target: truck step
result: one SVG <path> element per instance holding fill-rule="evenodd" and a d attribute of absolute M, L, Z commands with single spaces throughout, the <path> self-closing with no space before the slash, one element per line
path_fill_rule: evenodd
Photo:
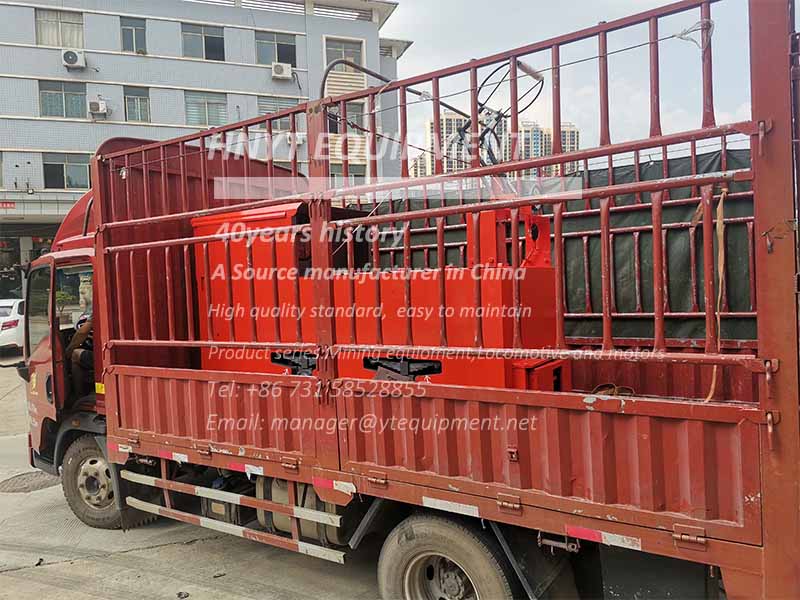
<path fill-rule="evenodd" d="M 283 514 L 300 519 L 334 527 L 341 527 L 341 516 L 325 512 L 298 506 L 293 506 L 220 490 L 158 478 L 125 470 L 120 473 L 123 479 L 135 483 L 181 493 L 270 512 Z"/>
<path fill-rule="evenodd" d="M 345 562 L 345 553 L 340 551 L 240 526 L 168 508 L 131 497 L 127 497 L 126 501 L 129 506 L 135 509 L 201 527 L 293 551 L 341 564 Z"/>

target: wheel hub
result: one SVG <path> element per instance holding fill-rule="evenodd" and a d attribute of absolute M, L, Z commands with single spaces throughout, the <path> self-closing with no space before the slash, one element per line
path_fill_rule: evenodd
<path fill-rule="evenodd" d="M 83 461 L 79 467 L 77 483 L 80 496 L 87 505 L 95 509 L 104 509 L 114 502 L 114 495 L 110 470 L 105 459 L 98 457 L 91 457 Z"/>
<path fill-rule="evenodd" d="M 450 565 L 443 565 L 440 571 L 441 575 L 441 588 L 445 595 L 447 600 L 460 600 L 464 598 L 466 589 L 469 582 L 463 572 L 454 565 L 443 559 Z"/>
<path fill-rule="evenodd" d="M 444 556 L 436 554 L 427 554 L 417 558 L 410 566 L 406 574 L 406 600 L 477 600 L 477 594 L 474 586 L 468 576 L 458 564 Z"/>

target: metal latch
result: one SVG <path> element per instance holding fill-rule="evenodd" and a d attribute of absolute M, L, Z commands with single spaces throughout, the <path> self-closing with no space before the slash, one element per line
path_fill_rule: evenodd
<path fill-rule="evenodd" d="M 386 473 L 375 471 L 370 471 L 367 477 L 367 481 L 372 484 L 378 486 L 388 486 L 388 481 Z"/>
<path fill-rule="evenodd" d="M 127 438 L 127 444 L 132 447 L 135 447 L 140 445 L 140 440 L 138 436 L 134 436 Z"/>
<path fill-rule="evenodd" d="M 297 459 L 288 457 L 281 459 L 281 466 L 286 469 L 295 471 L 299 469 Z"/>
<path fill-rule="evenodd" d="M 522 507 L 520 497 L 502 493 L 497 495 L 497 503 L 498 507 L 502 510 L 515 511 L 520 511 Z"/>
<path fill-rule="evenodd" d="M 673 537 L 676 547 L 695 550 L 706 550 L 707 540 L 705 536 L 705 530 L 702 528 L 679 524 L 675 524 L 673 530 Z"/>

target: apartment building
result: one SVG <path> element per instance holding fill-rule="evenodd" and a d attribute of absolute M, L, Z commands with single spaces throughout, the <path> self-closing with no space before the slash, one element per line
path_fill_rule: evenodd
<path fill-rule="evenodd" d="M 469 119 L 455 112 L 443 111 L 441 117 L 440 137 L 442 141 L 443 173 L 449 173 L 465 169 L 470 165 L 468 145 Z M 543 127 L 536 122 L 522 120 L 519 125 L 519 130 L 517 135 L 519 158 L 524 159 L 551 155 L 553 150 L 553 138 L 551 129 Z M 425 128 L 425 145 L 426 151 L 413 160 L 410 166 L 410 175 L 415 178 L 434 174 L 434 161 L 435 129 L 433 120 L 427 120 Z M 488 143 L 497 160 L 503 162 L 512 160 L 512 135 L 508 128 L 508 119 L 498 123 L 494 130 L 496 135 L 487 136 Z M 580 149 L 580 131 L 574 123 L 563 123 L 561 133 L 563 152 L 573 151 Z M 559 173 L 559 167 L 541 170 L 541 175 L 553 175 Z M 524 177 L 532 177 L 538 175 L 533 170 L 519 174 Z M 575 165 L 568 165 L 566 171 L 574 170 Z M 488 158 L 485 149 L 483 155 L 484 161 Z M 461 136 L 466 130 L 466 137 Z"/>
<path fill-rule="evenodd" d="M 318 97 L 325 65 L 337 58 L 346 58 L 393 79 L 397 76 L 397 62 L 411 42 L 380 38 L 380 29 L 397 7 L 397 2 L 382 0 L 57 0 L 0 1 L 0 269 L 28 261 L 46 247 L 62 218 L 90 185 L 89 161 L 101 142 L 117 136 L 159 141 L 270 112 Z M 351 69 L 339 67 L 328 80 L 327 95 L 354 90 L 378 83 Z M 384 110 L 379 124 L 388 132 L 397 131 L 397 114 Z M 364 107 L 353 105 L 350 114 L 364 113 Z M 299 157 L 305 160 L 303 139 L 301 135 Z M 357 163 L 350 172 L 359 175 Z"/>

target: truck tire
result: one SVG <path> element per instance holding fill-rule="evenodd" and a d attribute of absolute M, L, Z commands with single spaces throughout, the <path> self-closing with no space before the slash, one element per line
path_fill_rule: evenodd
<path fill-rule="evenodd" d="M 502 600 L 514 598 L 517 584 L 513 571 L 496 540 L 487 533 L 466 523 L 435 515 L 422 514 L 412 516 L 403 521 L 389 534 L 381 550 L 378 567 L 378 580 L 381 597 L 385 600 Z"/>
<path fill-rule="evenodd" d="M 110 470 L 105 456 L 92 435 L 85 435 L 78 438 L 70 445 L 65 453 L 62 468 L 62 489 L 67 502 L 75 516 L 90 527 L 104 529 L 119 529 L 122 525 L 122 515 L 116 504 Z"/>

